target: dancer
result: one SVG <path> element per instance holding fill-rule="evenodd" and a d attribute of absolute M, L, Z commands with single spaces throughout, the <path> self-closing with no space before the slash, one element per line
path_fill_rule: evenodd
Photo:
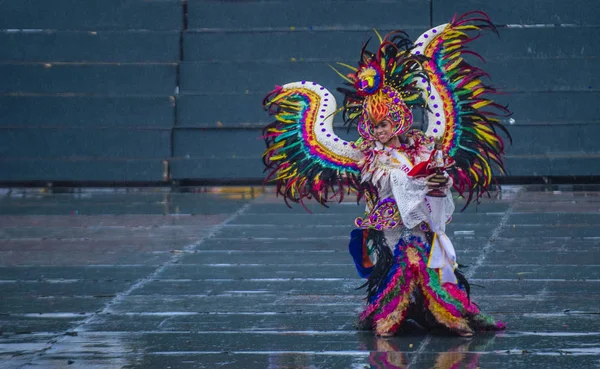
<path fill-rule="evenodd" d="M 379 45 L 373 53 L 363 46 L 357 67 L 339 64 L 351 70 L 347 75 L 337 72 L 347 82 L 339 91 L 344 94 L 343 113 L 345 125 L 357 127 L 360 138 L 354 142 L 344 141 L 333 132 L 333 115 L 338 111 L 334 97 L 326 88 L 314 82 L 302 81 L 280 86 L 265 98 L 264 106 L 275 119 L 263 132 L 267 147 L 264 157 L 268 181 L 275 181 L 278 193 L 287 201 L 303 203 L 307 199 L 314 199 L 324 205 L 333 200 L 342 201 L 344 195 L 354 191 L 366 202 L 366 214 L 356 220 L 349 247 L 359 274 L 366 279 L 367 304 L 359 319 L 360 327 L 372 329 L 380 336 L 393 336 L 409 318 L 425 327 L 443 327 L 461 336 L 470 336 L 474 331 L 503 329 L 504 325 L 481 313 L 470 298 L 468 281 L 459 270 L 453 245 L 444 228 L 455 210 L 450 187 L 466 198 L 466 205 L 484 195 L 492 181 L 492 167 L 504 174 L 502 157 L 504 146 L 498 130 L 510 136 L 497 117 L 509 114 L 507 109 L 488 98 L 496 91 L 481 80 L 487 75 L 462 58 L 471 53 L 465 45 L 478 36 L 480 31 L 495 28 L 484 13 L 473 12 L 426 31 L 413 44 L 402 31 L 394 31 L 379 40 Z M 428 124 L 426 132 L 411 128 L 413 123 L 412 108 L 425 108 Z"/>

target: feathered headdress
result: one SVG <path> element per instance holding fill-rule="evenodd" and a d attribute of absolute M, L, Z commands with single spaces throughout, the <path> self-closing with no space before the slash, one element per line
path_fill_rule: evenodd
<path fill-rule="evenodd" d="M 339 62 L 339 64 L 352 70 L 350 74 L 344 75 L 338 72 L 346 81 L 346 85 L 352 88 L 339 88 L 338 91 L 342 92 L 345 96 L 343 107 L 345 124 L 352 126 L 356 125 L 358 132 L 363 139 L 371 141 L 376 139 L 372 128 L 380 121 L 387 119 L 393 124 L 393 135 L 398 135 L 407 131 L 412 125 L 412 108 L 426 105 L 423 96 L 427 94 L 427 90 L 417 83 L 417 80 L 428 81 L 428 77 L 423 71 L 422 63 L 427 59 L 420 55 L 414 55 L 410 53 L 412 43 L 404 32 L 398 31 L 387 34 L 383 39 L 379 37 L 380 45 L 375 53 L 367 50 L 368 40 L 363 46 L 360 59 L 357 68 Z"/>

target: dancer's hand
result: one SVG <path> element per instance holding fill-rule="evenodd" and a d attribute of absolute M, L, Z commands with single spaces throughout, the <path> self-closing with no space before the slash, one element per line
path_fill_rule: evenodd
<path fill-rule="evenodd" d="M 426 185 L 430 190 L 435 189 L 444 189 L 448 187 L 448 184 L 449 180 L 447 176 L 444 177 L 446 178 L 445 182 L 439 183 L 434 182 L 430 182 L 430 179 L 437 175 L 435 174 L 431 174 L 425 178 L 426 182 Z"/>

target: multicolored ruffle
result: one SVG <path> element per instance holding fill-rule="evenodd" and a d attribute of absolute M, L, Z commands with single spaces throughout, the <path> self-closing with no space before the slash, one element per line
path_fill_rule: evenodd
<path fill-rule="evenodd" d="M 360 325 L 370 324 L 377 334 L 387 334 L 396 332 L 407 316 L 408 308 L 414 301 L 413 295 L 418 292 L 423 298 L 424 309 L 432 314 L 436 322 L 455 332 L 470 333 L 474 330 L 498 330 L 506 328 L 503 323 L 495 321 L 491 318 L 481 313 L 477 306 L 471 301 L 464 290 L 458 285 L 450 283 L 441 284 L 437 269 L 427 268 L 427 259 L 429 254 L 430 246 L 419 237 L 413 235 L 408 241 L 400 240 L 394 251 L 394 263 L 389 272 L 385 282 L 376 295 L 371 298 L 360 317 Z"/>

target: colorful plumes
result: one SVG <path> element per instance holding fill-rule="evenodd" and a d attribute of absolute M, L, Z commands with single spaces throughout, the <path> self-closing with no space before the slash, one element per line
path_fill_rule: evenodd
<path fill-rule="evenodd" d="M 487 190 L 493 179 L 492 165 L 501 173 L 505 172 L 502 156 L 504 152 L 504 143 L 497 131 L 498 129 L 511 139 L 505 127 L 500 124 L 498 116 L 506 116 L 510 114 L 507 108 L 496 103 L 485 96 L 497 93 L 495 89 L 485 84 L 482 79 L 488 75 L 478 68 L 471 65 L 464 59 L 464 55 L 473 55 L 482 59 L 478 54 L 466 49 L 466 45 L 480 36 L 479 32 L 486 29 L 497 31 L 486 15 L 480 12 L 473 12 L 454 19 L 427 47 L 424 54 L 431 58 L 424 65 L 444 104 L 444 111 L 447 122 L 443 140 L 444 150 L 456 161 L 456 165 L 450 171 L 454 179 L 455 187 L 460 194 L 468 193 L 466 207 L 473 199 L 478 200 Z"/>
<path fill-rule="evenodd" d="M 344 84 L 350 88 L 341 87 L 337 90 L 345 95 L 344 104 L 344 123 L 349 127 L 356 126 L 361 137 L 371 140 L 375 139 L 370 132 L 370 126 L 383 118 L 390 106 L 403 104 L 404 108 L 398 112 L 398 121 L 404 121 L 404 131 L 409 128 L 405 126 L 412 124 L 412 116 L 409 109 L 424 105 L 424 99 L 421 97 L 427 93 L 416 84 L 417 79 L 429 79 L 424 70 L 423 64 L 426 58 L 419 55 L 412 55 L 410 51 L 412 44 L 405 32 L 399 31 L 389 32 L 384 38 L 379 37 L 380 43 L 374 52 L 367 50 L 368 40 L 362 47 L 357 69 L 345 64 L 339 64 L 354 71 L 347 76 L 350 80 Z M 382 97 L 394 92 L 389 104 L 383 104 Z M 370 108 L 370 112 L 365 111 L 370 104 L 374 104 L 374 108 Z M 382 93 L 383 89 L 387 89 L 387 93 Z M 341 72 L 337 73 L 344 76 Z"/>
<path fill-rule="evenodd" d="M 373 327 L 378 334 L 394 332 L 406 318 L 407 310 L 411 302 L 411 298 L 417 289 L 424 298 L 425 305 L 437 321 L 452 329 L 463 332 L 469 332 L 474 329 L 502 329 L 504 325 L 482 314 L 474 303 L 470 301 L 465 291 L 457 285 L 450 283 L 440 284 L 438 270 L 427 267 L 426 262 L 430 248 L 429 244 L 422 241 L 420 237 L 413 236 L 406 243 L 401 239 L 394 252 L 395 262 L 389 272 L 389 276 L 384 282 L 380 291 L 371 299 L 360 317 L 361 323 L 372 321 Z"/>
<path fill-rule="evenodd" d="M 345 193 L 356 191 L 359 199 L 365 191 L 364 185 L 360 183 L 360 174 L 356 162 L 349 158 L 336 154 L 318 142 L 314 132 L 317 121 L 317 113 L 321 105 L 319 94 L 308 89 L 296 88 L 286 90 L 278 87 L 264 99 L 263 106 L 276 120 L 263 129 L 263 137 L 267 147 L 263 154 L 263 160 L 267 174 L 265 182 L 275 181 L 277 188 L 277 193 L 283 196 L 286 201 L 298 202 L 304 205 L 303 200 L 313 198 L 323 205 L 334 199 L 342 201 Z"/>

